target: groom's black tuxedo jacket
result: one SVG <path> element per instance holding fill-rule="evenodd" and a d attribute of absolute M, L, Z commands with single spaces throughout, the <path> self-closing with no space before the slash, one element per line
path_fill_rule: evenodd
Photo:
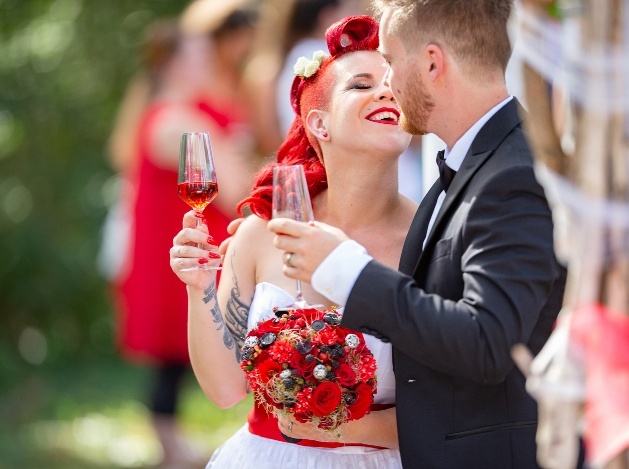
<path fill-rule="evenodd" d="M 547 340 L 561 306 L 565 282 L 565 270 L 557 263 L 553 249 L 553 228 L 550 210 L 541 187 L 535 179 L 532 156 L 521 126 L 521 108 L 514 98 L 495 114 L 480 130 L 451 185 L 423 250 L 422 245 L 441 186 L 438 180 L 421 203 L 405 242 L 398 273 L 373 260 L 363 270 L 353 288 L 344 312 L 343 325 L 374 335 L 392 343 L 395 374 L 398 430 L 404 468 L 447 469 L 470 468 L 537 468 L 535 437 L 537 425 L 537 405 L 525 389 L 525 379 L 509 357 L 513 344 L 524 343 L 535 355 Z"/>

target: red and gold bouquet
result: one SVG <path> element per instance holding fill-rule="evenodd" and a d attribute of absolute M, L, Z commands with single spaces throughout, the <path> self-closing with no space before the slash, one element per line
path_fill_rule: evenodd
<path fill-rule="evenodd" d="M 341 314 L 335 310 L 299 309 L 282 313 L 276 312 L 277 317 L 261 322 L 247 334 L 242 350 L 241 364 L 257 401 L 271 414 L 289 413 L 299 422 L 315 422 L 322 430 L 333 430 L 346 421 L 358 419 L 369 413 L 376 389 L 376 361 L 365 343 L 363 335 L 340 326 Z"/>

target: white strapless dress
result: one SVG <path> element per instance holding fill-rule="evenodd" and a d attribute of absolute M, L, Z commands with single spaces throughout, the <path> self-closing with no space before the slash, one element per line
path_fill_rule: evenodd
<path fill-rule="evenodd" d="M 335 448 L 323 448 L 302 446 L 263 437 L 250 433 L 247 423 L 215 451 L 205 469 L 246 469 L 250 468 L 261 469 L 363 469 L 402 468 L 399 451 L 388 449 L 381 450 L 362 446 L 346 446 Z M 392 365 L 392 352 L 390 344 L 386 344 L 371 336 L 365 334 L 365 340 L 377 361 L 377 392 L 373 399 L 376 404 L 394 404 L 395 384 Z M 294 303 L 294 297 L 284 290 L 270 283 L 260 283 L 256 287 L 248 318 L 248 328 L 252 328 L 259 322 L 273 317 L 273 308 Z"/>

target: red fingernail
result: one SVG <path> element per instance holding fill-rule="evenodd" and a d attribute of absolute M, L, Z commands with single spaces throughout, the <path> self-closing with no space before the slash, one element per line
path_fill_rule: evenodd
<path fill-rule="evenodd" d="M 215 244 L 215 242 L 214 238 L 210 235 L 209 237 L 208 235 L 207 242 L 209 244 Z"/>
<path fill-rule="evenodd" d="M 213 251 L 211 251 L 208 253 L 208 257 L 211 259 L 217 259 L 221 257 L 219 254 Z"/>
<path fill-rule="evenodd" d="M 208 259 L 202 258 L 198 260 L 198 263 L 201 264 L 206 264 L 210 261 Z"/>
<path fill-rule="evenodd" d="M 202 212 L 195 212 L 194 214 L 196 218 L 203 218 L 204 216 Z"/>

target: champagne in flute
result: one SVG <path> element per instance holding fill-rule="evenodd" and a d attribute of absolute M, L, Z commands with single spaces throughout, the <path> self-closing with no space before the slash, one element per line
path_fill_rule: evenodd
<path fill-rule="evenodd" d="M 216 182 L 184 182 L 178 184 L 178 191 L 180 198 L 196 211 L 202 213 L 205 208 L 216 196 L 218 192 L 218 187 Z"/>
<path fill-rule="evenodd" d="M 217 178 L 211 150 L 210 137 L 208 132 L 190 132 L 182 134 L 181 138 L 180 155 L 178 177 L 178 193 L 181 199 L 200 215 L 218 194 Z M 221 266 L 212 266 L 205 263 L 181 270 L 220 270 Z M 197 226 L 202 225 L 201 216 L 197 221 Z"/>
<path fill-rule="evenodd" d="M 273 176 L 272 218 L 287 218 L 306 223 L 314 221 L 314 216 L 304 171 L 303 165 L 285 165 L 273 167 Z M 296 292 L 295 303 L 291 305 L 286 305 L 278 310 L 283 311 L 291 309 L 319 308 L 323 305 L 311 305 L 304 299 L 300 280 L 296 280 Z"/>

